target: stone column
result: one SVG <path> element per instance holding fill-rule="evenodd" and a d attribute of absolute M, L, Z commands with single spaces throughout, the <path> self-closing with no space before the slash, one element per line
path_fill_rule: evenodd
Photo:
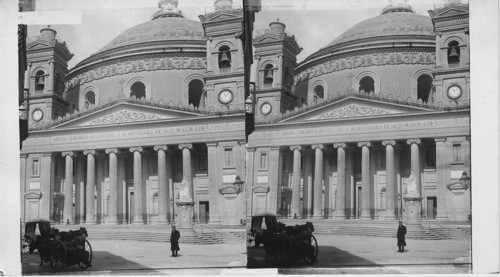
<path fill-rule="evenodd" d="M 344 143 L 335 143 L 333 148 L 337 148 L 337 188 L 336 211 L 336 218 L 341 219 L 346 219 L 345 202 L 346 170 L 346 158 L 345 154 L 346 144 Z"/>
<path fill-rule="evenodd" d="M 51 94 L 54 90 L 54 82 L 55 76 L 54 65 L 54 61 L 52 60 L 53 61 L 49 61 L 49 74 L 47 78 L 47 93 Z"/>
<path fill-rule="evenodd" d="M 237 70 L 239 71 L 244 69 L 244 56 L 243 41 L 240 39 L 241 33 L 239 32 L 235 34 L 235 38 L 237 42 L 238 52 L 237 50 L 238 57 L 236 60 L 238 64 L 237 65 Z"/>
<path fill-rule="evenodd" d="M 360 204 L 361 208 L 361 212 L 360 219 L 371 219 L 370 208 L 370 186 L 371 182 L 370 169 L 370 151 L 369 147 L 371 147 L 371 142 L 358 142 L 358 147 L 362 147 L 362 159 L 361 163 L 362 169 L 362 200 Z"/>
<path fill-rule="evenodd" d="M 394 140 L 389 141 L 383 141 L 382 143 L 386 148 L 386 216 L 385 214 L 386 219 L 397 219 L 397 208 L 396 199 L 397 189 L 396 184 L 397 186 L 395 171 L 394 147 L 396 143 Z"/>
<path fill-rule="evenodd" d="M 64 194 L 64 202 L 63 219 L 63 223 L 67 223 L 74 224 L 73 209 L 73 152 L 63 152 L 61 156 L 64 156 L 66 160 L 65 165 L 65 171 Z"/>
<path fill-rule="evenodd" d="M 275 214 L 279 214 L 278 207 L 278 201 L 281 201 L 278 197 L 278 192 L 281 188 L 279 180 L 279 175 L 281 172 L 279 165 L 280 165 L 279 159 L 280 159 L 280 147 L 271 147 L 269 152 L 268 159 L 269 184 L 270 189 L 267 196 L 267 211 Z"/>
<path fill-rule="evenodd" d="M 181 144 L 177 147 L 181 150 L 182 150 L 183 164 L 183 179 L 186 179 L 186 181 L 189 185 L 190 195 L 191 199 L 194 199 L 193 178 L 192 170 L 191 155 L 191 151 L 189 151 L 193 148 L 192 144 Z"/>
<path fill-rule="evenodd" d="M 315 164 L 314 177 L 313 200 L 313 218 L 321 218 L 322 216 L 321 212 L 322 204 L 322 192 L 323 170 L 323 153 L 324 145 L 318 144 L 320 145 L 312 145 L 312 147 L 315 151 Z"/>
<path fill-rule="evenodd" d="M 20 182 L 21 192 L 20 196 L 21 210 L 21 222 L 25 222 L 26 221 L 25 208 L 26 203 L 25 194 L 28 189 L 26 187 L 26 178 L 27 174 L 26 170 L 26 166 L 28 154 L 20 154 Z M 28 175 L 29 177 L 29 172 Z"/>
<path fill-rule="evenodd" d="M 246 151 L 246 180 L 245 184 L 246 188 L 246 204 L 247 224 L 251 224 L 251 218 L 253 211 L 253 186 L 255 181 L 254 178 L 254 160 L 255 148 L 247 148 Z"/>
<path fill-rule="evenodd" d="M 345 154 L 346 158 L 345 167 L 346 195 L 346 214 L 351 220 L 356 218 L 354 202 L 355 192 L 356 188 L 354 182 L 353 173 L 354 175 L 354 153 L 357 148 L 353 147 L 345 147 Z"/>
<path fill-rule="evenodd" d="M 52 199 L 53 195 L 50 193 L 51 187 L 53 187 L 54 176 L 53 163 L 54 158 L 52 153 L 43 153 L 40 162 L 40 172 L 39 170 L 40 178 L 40 190 L 41 196 L 39 206 L 39 215 L 41 218 L 45 218 L 49 219 L 50 213 L 50 206 L 54 204 L 52 204 Z"/>
<path fill-rule="evenodd" d="M 107 212 L 108 218 L 105 224 L 110 224 L 114 225 L 118 224 L 118 219 L 117 215 L 118 209 L 118 171 L 117 154 L 119 153 L 118 149 L 105 149 L 105 153 L 109 155 L 109 195 L 108 210 L 108 214 Z"/>
<path fill-rule="evenodd" d="M 157 161 L 158 171 L 158 210 L 159 208 L 158 215 L 158 224 L 168 224 L 167 213 L 169 209 L 169 191 L 166 168 L 166 156 L 165 151 L 169 150 L 165 144 L 160 146 L 155 146 L 153 150 L 157 151 L 157 155 L 158 163 Z"/>
<path fill-rule="evenodd" d="M 84 181 L 84 161 L 80 155 L 76 161 L 76 171 L 75 200 L 75 223 L 79 224 L 84 222 L 84 217 Z"/>
<path fill-rule="evenodd" d="M 261 78 L 260 77 L 260 58 L 259 56 L 255 56 L 254 69 L 254 74 L 255 90 L 257 90 L 259 86 L 260 88 L 260 83 L 259 83 Z"/>
<path fill-rule="evenodd" d="M 325 152 L 324 159 L 324 185 L 325 189 L 323 206 L 324 210 L 324 219 L 330 219 L 334 217 L 334 213 L 336 202 L 333 196 L 334 189 L 333 188 L 333 177 L 332 175 L 336 166 L 336 162 L 334 163 L 332 153 Z"/>
<path fill-rule="evenodd" d="M 132 224 L 144 224 L 142 206 L 142 159 L 141 154 L 143 151 L 143 147 L 134 147 L 130 148 L 130 152 L 132 152 L 134 156 L 133 168 L 134 182 L 134 216 Z"/>
<path fill-rule="evenodd" d="M 206 41 L 207 57 L 207 73 L 211 73 L 213 72 L 213 68 L 212 63 L 213 65 L 212 58 L 212 46 L 211 48 L 212 42 L 212 38 L 208 38 Z"/>
<path fill-rule="evenodd" d="M 310 149 L 306 149 L 304 159 L 304 169 L 303 192 L 303 218 L 308 218 L 312 217 L 312 192 L 313 170 L 313 158 L 312 153 Z"/>
<path fill-rule="evenodd" d="M 446 155 L 445 138 L 435 138 L 436 148 L 436 178 L 437 200 L 437 212 L 436 219 L 443 220 L 448 219 L 447 212 L 447 200 L 446 193 L 447 195 L 446 170 Z"/>
<path fill-rule="evenodd" d="M 301 214 L 300 209 L 300 191 L 301 169 L 301 152 L 302 146 L 291 146 L 290 148 L 293 152 L 293 165 L 292 186 L 292 190 L 291 209 L 290 213 L 292 217 L 300 217 Z"/>
<path fill-rule="evenodd" d="M 95 158 L 96 152 L 93 150 L 86 150 L 82 152 L 87 158 L 87 173 L 86 196 L 86 211 L 85 224 L 96 224 L 95 217 L 95 203 L 94 199 L 95 193 L 95 189 L 94 187 L 96 182 L 95 177 Z"/>
<path fill-rule="evenodd" d="M 415 181 L 417 185 L 417 191 L 419 195 L 422 195 L 421 179 L 420 166 L 420 162 L 419 145 L 422 141 L 419 139 L 408 139 L 407 142 L 411 147 L 411 171 L 414 175 L 415 177 Z"/>

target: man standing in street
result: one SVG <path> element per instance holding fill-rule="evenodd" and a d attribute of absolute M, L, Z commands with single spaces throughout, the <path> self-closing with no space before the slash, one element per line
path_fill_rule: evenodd
<path fill-rule="evenodd" d="M 403 225 L 402 221 L 399 221 L 399 224 L 397 232 L 397 240 L 398 252 L 404 253 L 404 246 L 406 246 L 405 237 L 407 231 L 405 226 Z"/>
<path fill-rule="evenodd" d="M 179 241 L 180 236 L 180 232 L 177 230 L 176 229 L 176 225 L 172 226 L 172 230 L 170 238 L 171 247 L 172 255 L 173 257 L 177 257 L 178 251 L 180 250 L 178 241 Z"/>

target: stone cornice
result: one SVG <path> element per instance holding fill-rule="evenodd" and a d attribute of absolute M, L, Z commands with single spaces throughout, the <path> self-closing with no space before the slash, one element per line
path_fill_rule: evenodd
<path fill-rule="evenodd" d="M 198 53 L 183 52 L 185 53 L 158 53 L 147 55 L 137 55 L 130 57 L 120 58 L 105 62 L 99 62 L 92 65 L 78 66 L 68 74 L 66 83 L 67 91 L 74 87 L 80 85 L 96 80 L 114 76 L 145 71 L 170 70 L 206 70 L 207 66 L 207 62 L 205 57 Z"/>
<path fill-rule="evenodd" d="M 402 47 L 398 48 L 382 48 L 357 51 L 351 51 L 347 53 L 337 54 L 338 53 L 324 54 L 328 56 L 312 61 L 307 60 L 298 65 L 294 81 L 295 85 L 299 84 L 314 77 L 317 77 L 328 73 L 363 67 L 394 65 L 404 64 L 409 65 L 417 64 L 422 65 L 435 65 L 436 61 L 435 52 L 435 47 Z"/>

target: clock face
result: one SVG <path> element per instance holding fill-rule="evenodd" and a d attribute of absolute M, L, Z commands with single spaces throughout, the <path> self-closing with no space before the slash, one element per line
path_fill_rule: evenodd
<path fill-rule="evenodd" d="M 219 100 L 222 104 L 226 104 L 230 103 L 233 99 L 233 95 L 231 91 L 227 90 L 224 90 L 219 93 Z"/>
<path fill-rule="evenodd" d="M 261 105 L 261 112 L 263 115 L 267 115 L 271 112 L 272 108 L 272 106 L 268 103 L 267 102 Z"/>
<path fill-rule="evenodd" d="M 37 109 L 35 110 L 34 110 L 32 114 L 33 118 L 33 120 L 38 122 L 39 121 L 43 118 L 43 114 L 42 110 L 38 109 Z"/>
<path fill-rule="evenodd" d="M 460 98 L 462 94 L 462 91 L 460 87 L 456 85 L 453 85 L 448 88 L 448 92 L 447 93 L 449 98 L 454 99 L 454 100 Z"/>

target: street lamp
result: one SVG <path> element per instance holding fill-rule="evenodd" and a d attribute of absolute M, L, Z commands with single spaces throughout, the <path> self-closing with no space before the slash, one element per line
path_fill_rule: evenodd
<path fill-rule="evenodd" d="M 469 199 L 470 207 L 470 213 L 468 217 L 468 218 L 471 223 L 472 217 L 472 206 L 471 204 L 472 200 L 471 185 L 470 181 L 471 179 L 472 178 L 467 175 L 466 171 L 463 171 L 461 178 L 459 179 L 462 186 L 464 190 L 466 190 L 470 188 L 469 192 L 470 194 L 470 201 Z"/>

